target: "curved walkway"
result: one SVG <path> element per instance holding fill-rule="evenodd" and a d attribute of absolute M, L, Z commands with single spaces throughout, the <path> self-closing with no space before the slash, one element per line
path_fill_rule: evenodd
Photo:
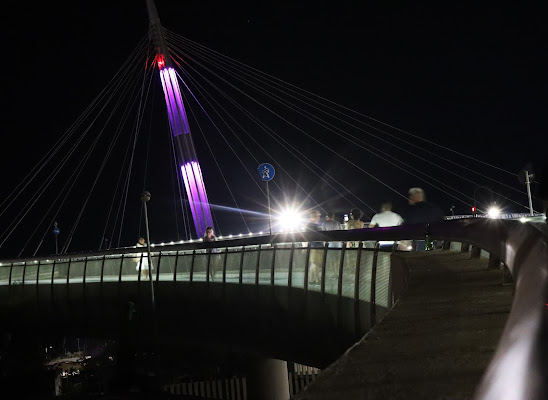
<path fill-rule="evenodd" d="M 470 259 L 469 253 L 416 253 L 406 256 L 410 274 L 408 290 L 381 322 L 343 356 L 328 368 L 304 391 L 299 394 L 296 399 L 470 399 L 495 350 L 511 307 L 512 297 L 512 285 L 501 285 L 502 274 L 500 269 L 487 269 L 487 259 Z"/>

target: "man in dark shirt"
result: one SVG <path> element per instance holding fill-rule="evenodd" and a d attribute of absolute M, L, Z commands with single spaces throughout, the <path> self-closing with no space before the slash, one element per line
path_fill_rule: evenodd
<path fill-rule="evenodd" d="M 444 219 L 444 214 L 440 207 L 435 204 L 426 201 L 424 191 L 420 188 L 411 188 L 409 191 L 409 207 L 403 215 L 404 224 L 431 223 L 430 222 L 440 221 Z"/>

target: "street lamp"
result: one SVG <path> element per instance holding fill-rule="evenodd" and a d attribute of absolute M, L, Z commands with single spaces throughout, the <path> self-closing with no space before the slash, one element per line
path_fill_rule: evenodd
<path fill-rule="evenodd" d="M 494 193 L 491 188 L 490 188 L 486 186 L 478 186 L 474 189 L 473 196 L 473 202 L 474 200 L 473 208 L 474 216 L 476 216 L 477 209 L 476 198 L 476 193 L 478 189 L 484 189 L 488 190 L 491 194 L 491 203 L 494 204 Z M 500 214 L 500 209 L 499 212 Z"/>
<path fill-rule="evenodd" d="M 149 277 L 151 292 L 151 297 L 153 313 L 155 309 L 155 301 L 153 281 L 152 270 L 151 254 L 150 245 L 149 224 L 148 222 L 147 203 L 151 199 L 151 195 L 147 190 L 141 194 L 141 200 L 143 204 L 145 221 L 146 232 L 147 252 L 148 263 L 149 273 Z"/>

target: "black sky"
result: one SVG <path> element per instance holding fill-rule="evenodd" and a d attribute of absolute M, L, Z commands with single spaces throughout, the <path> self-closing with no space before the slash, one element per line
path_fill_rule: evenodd
<path fill-rule="evenodd" d="M 383 2 L 346 5 L 335 2 L 299 2 L 270 5 L 262 2 L 158 1 L 157 6 L 164 27 L 277 77 L 358 111 L 432 141 L 516 173 L 529 161 L 538 169 L 545 159 L 546 115 L 547 26 L 541 7 L 528 5 L 418 4 L 399 5 L 393 2 Z M 3 172 L 3 186 L 8 193 L 107 83 L 148 29 L 145 2 L 119 1 L 115 2 L 25 3 L 9 6 L 8 22 L 3 28 L 4 55 L 3 153 L 0 162 Z M 389 193 L 375 194 L 375 185 L 366 190 L 356 189 L 375 207 Z M 425 184 L 394 174 L 394 186 L 405 194 L 406 188 Z M 482 172 L 520 188 L 509 176 L 485 168 Z M 431 198 L 447 209 L 452 201 L 441 193 L 432 193 Z M 245 199 L 245 187 L 233 186 Z M 474 187 L 462 187 L 470 196 Z M 465 205 L 459 205 L 461 214 L 467 211 Z M 406 204 L 396 199 L 400 209 Z"/>

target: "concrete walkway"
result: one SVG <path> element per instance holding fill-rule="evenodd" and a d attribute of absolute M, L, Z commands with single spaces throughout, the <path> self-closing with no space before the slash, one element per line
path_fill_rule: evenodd
<path fill-rule="evenodd" d="M 501 285 L 501 270 L 487 270 L 487 259 L 469 259 L 469 253 L 432 252 L 405 256 L 410 272 L 409 289 L 380 323 L 375 326 L 366 336 L 326 370 L 304 391 L 297 395 L 295 399 L 443 399 L 450 400 L 471 398 L 495 350 L 510 309 L 512 298 L 512 285 Z"/>

